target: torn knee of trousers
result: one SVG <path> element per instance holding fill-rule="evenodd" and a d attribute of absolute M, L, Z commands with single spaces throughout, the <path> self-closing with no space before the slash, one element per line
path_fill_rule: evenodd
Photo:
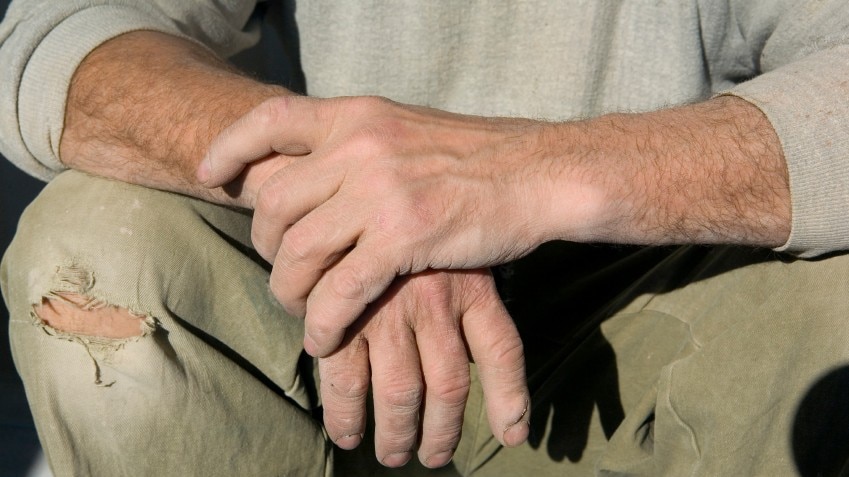
<path fill-rule="evenodd" d="M 132 313 L 128 309 L 104 303 L 85 296 L 72 294 L 56 295 L 52 297 L 43 299 L 41 304 L 37 305 L 34 310 L 41 323 L 63 333 L 111 339 L 125 339 L 144 336 L 149 330 L 149 323 L 145 316 Z"/>
<path fill-rule="evenodd" d="M 41 302 L 33 305 L 32 316 L 35 324 L 41 327 L 48 335 L 82 344 L 93 361 L 95 372 L 95 384 L 108 386 L 113 383 L 103 383 L 101 377 L 101 364 L 109 362 L 116 352 L 120 351 L 126 343 L 146 337 L 155 330 L 155 320 L 149 315 L 133 312 L 128 308 L 109 303 L 92 295 L 95 282 L 93 274 L 77 266 L 72 265 L 57 268 L 55 286 L 52 290 L 43 296 Z"/>

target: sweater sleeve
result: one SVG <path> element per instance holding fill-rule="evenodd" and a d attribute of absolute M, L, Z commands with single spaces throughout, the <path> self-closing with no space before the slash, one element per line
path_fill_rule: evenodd
<path fill-rule="evenodd" d="M 849 250 L 849 9 L 845 0 L 816 0 L 787 2 L 792 6 L 779 13 L 772 3 L 741 0 L 735 16 L 737 35 L 757 53 L 752 59 L 754 77 L 730 88 L 726 93 L 747 100 L 761 109 L 772 124 L 781 142 L 789 173 L 792 208 L 792 228 L 789 240 L 777 251 L 786 251 L 804 257 L 811 257 L 838 250 Z"/>
<path fill-rule="evenodd" d="M 63 128 L 66 98 L 73 74 L 86 55 L 105 41 L 127 32 L 142 30 L 158 31 L 194 40 L 212 49 L 222 56 L 228 56 L 255 43 L 258 38 L 258 29 L 249 21 L 256 2 L 249 1 L 153 0 L 149 1 L 129 0 L 16 0 L 10 6 L 0 27 L 0 73 L 0 115 L 8 120 L 0 122 L 0 152 L 22 170 L 42 180 L 48 180 L 65 168 L 59 161 L 59 144 Z"/>

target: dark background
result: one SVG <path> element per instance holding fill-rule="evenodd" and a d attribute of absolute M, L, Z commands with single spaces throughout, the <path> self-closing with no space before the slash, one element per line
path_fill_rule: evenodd
<path fill-rule="evenodd" d="M 3 320 L 0 324 L 0 476 L 46 475 L 37 438 L 32 420 L 25 398 L 23 386 L 13 365 L 9 348 L 8 329 L 8 312 L 3 302 L 0 308 L 0 316 Z M 0 251 L 4 252 L 12 239 L 21 212 L 44 185 L 18 170 L 0 155 Z M 0 12 L 4 15 L 10 0 L 0 0 Z M 14 118 L 0 118 L 4 121 L 12 121 Z"/>
<path fill-rule="evenodd" d="M 36 464 L 40 454 L 40 449 L 31 416 L 25 399 L 23 386 L 13 365 L 9 348 L 8 329 L 8 312 L 3 302 L 0 312 L 2 319 L 0 326 L 0 476 L 23 476 Z M 0 157 L 0 250 L 5 251 L 14 233 L 19 216 L 26 204 L 34 198 L 43 184 L 18 170 L 4 158 Z M 1 0 L 4 13 L 8 1 Z"/>

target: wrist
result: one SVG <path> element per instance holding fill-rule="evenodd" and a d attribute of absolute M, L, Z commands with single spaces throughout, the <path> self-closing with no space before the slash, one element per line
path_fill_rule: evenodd
<path fill-rule="evenodd" d="M 621 227 L 622 210 L 618 210 L 615 194 L 620 193 L 624 184 L 621 176 L 612 172 L 616 171 L 616 164 L 620 159 L 600 148 L 610 147 L 600 141 L 601 131 L 592 121 L 545 123 L 540 128 L 533 154 L 527 168 L 532 171 L 533 180 L 529 181 L 530 196 L 537 200 L 535 209 L 539 224 L 538 243 L 554 240 L 562 240 L 578 242 L 610 242 L 614 231 Z"/>
<path fill-rule="evenodd" d="M 644 244 L 701 243 L 725 243 L 773 247 L 783 244 L 789 234 L 790 210 L 788 179 L 779 141 L 764 115 L 753 106 L 737 98 L 720 97 L 703 103 L 642 114 L 613 114 L 586 121 L 552 125 L 547 143 L 552 199 L 548 217 L 552 239 Z"/>
<path fill-rule="evenodd" d="M 239 203 L 220 189 L 210 191 L 196 184 L 194 172 L 210 141 L 225 127 L 257 104 L 270 97 L 289 93 L 284 88 L 263 84 L 242 75 L 203 47 L 183 39 L 156 32 L 140 31 L 121 35 L 96 48 L 82 63 L 73 77 L 66 105 L 65 124 L 60 146 L 60 158 L 67 166 L 95 174 L 156 188 L 175 191 L 225 203 Z"/>

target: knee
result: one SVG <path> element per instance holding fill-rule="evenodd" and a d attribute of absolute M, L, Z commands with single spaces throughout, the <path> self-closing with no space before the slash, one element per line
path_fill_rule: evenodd
<path fill-rule="evenodd" d="M 134 313 L 125 308 L 109 304 L 83 295 L 72 293 L 61 293 L 49 298 L 43 298 L 41 303 L 33 308 L 34 315 L 41 325 L 52 329 L 60 333 L 114 339 L 121 339 L 145 336 L 153 327 L 150 319 L 142 315 Z"/>
<path fill-rule="evenodd" d="M 175 239 L 181 229 L 176 225 L 198 221 L 188 198 L 174 194 L 92 176 L 76 171 L 66 171 L 50 182 L 22 214 L 15 237 L 8 254 L 25 256 L 30 260 L 44 257 L 123 253 L 139 250 L 150 251 L 146 248 L 151 241 L 160 247 L 164 237 Z"/>
<path fill-rule="evenodd" d="M 0 272 L 0 284 L 13 320 L 31 320 L 36 324 L 58 332 L 108 338 L 130 338 L 144 335 L 151 324 L 147 317 L 162 310 L 155 309 L 168 289 L 169 279 L 181 270 L 173 263 L 180 259 L 191 261 L 187 254 L 202 248 L 192 241 L 203 221 L 188 198 L 68 171 L 52 181 L 22 215 L 15 238 L 5 254 Z"/>

